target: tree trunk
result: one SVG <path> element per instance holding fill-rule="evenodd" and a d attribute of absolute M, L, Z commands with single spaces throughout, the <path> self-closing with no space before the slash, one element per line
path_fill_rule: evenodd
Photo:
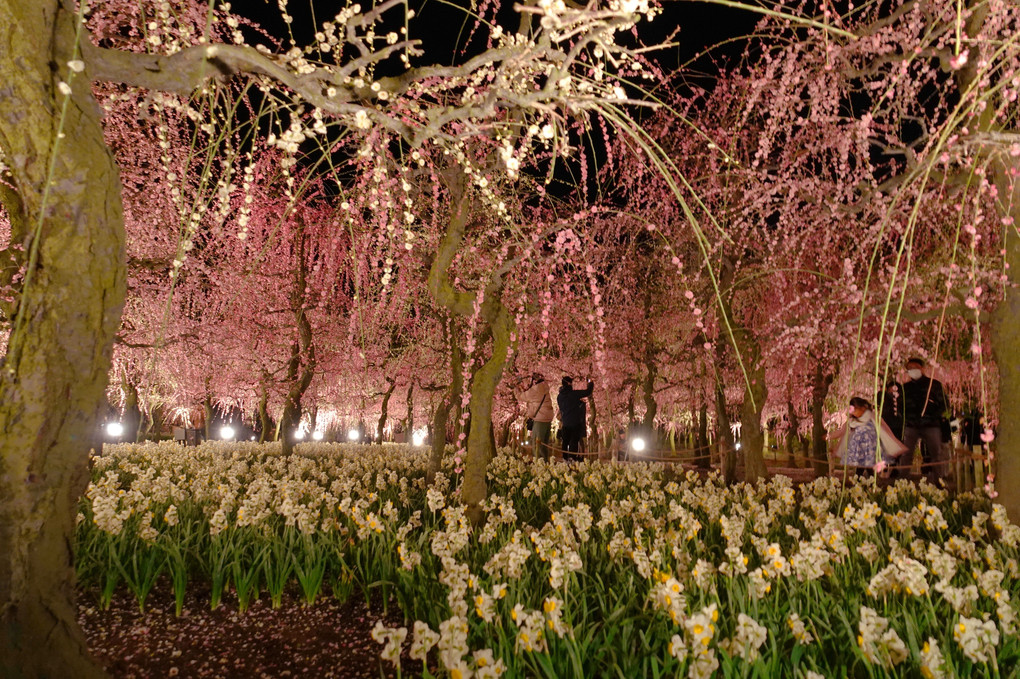
<path fill-rule="evenodd" d="M 656 348 L 651 330 L 652 298 L 653 285 L 646 285 L 643 303 L 643 312 L 647 330 L 644 337 L 644 352 L 643 361 L 645 370 L 642 384 L 643 400 L 645 407 L 645 412 L 642 424 L 651 449 L 657 448 L 654 427 L 658 406 L 655 396 L 655 383 L 657 379 Z"/>
<path fill-rule="evenodd" d="M 735 445 L 727 409 L 727 405 L 723 386 L 719 384 L 716 390 L 716 414 L 721 462 L 721 466 L 725 482 L 730 485 L 736 481 L 736 456 Z"/>
<path fill-rule="evenodd" d="M 655 398 L 654 386 L 657 376 L 657 367 L 654 361 L 654 355 L 646 354 L 645 367 L 645 378 L 642 385 L 643 399 L 645 407 L 645 412 L 642 424 L 648 435 L 651 439 L 654 439 L 654 424 L 657 413 L 657 402 Z M 652 440 L 648 443 L 652 444 Z"/>
<path fill-rule="evenodd" d="M 997 501 L 1005 508 L 1011 521 L 1020 524 L 1020 494 L 1014 490 L 1020 486 L 1020 427 L 1016 422 L 1015 415 L 1020 412 L 1020 346 L 1017 341 L 1020 336 L 1020 280 L 1020 240 L 1015 227 L 1004 229 L 1008 282 L 1005 286 L 1004 299 L 993 313 L 991 331 L 993 354 L 999 373 L 999 427 L 997 440 L 994 444 L 996 477 L 995 485 L 1000 491 Z M 1008 206 L 1001 211 L 1014 219 L 1014 224 L 1020 224 L 1020 181 L 1010 174 L 1020 171 L 1020 160 L 1001 153 L 998 163 L 993 163 L 1000 204 Z"/>
<path fill-rule="evenodd" d="M 292 354 L 288 367 L 288 378 L 290 387 L 286 396 L 280 423 L 280 438 L 283 456 L 292 454 L 301 415 L 301 400 L 313 378 L 316 364 L 316 357 L 312 334 L 312 329 L 305 310 L 306 299 L 305 295 L 306 285 L 305 239 L 300 217 L 296 216 L 295 251 L 295 283 L 290 296 L 291 306 L 294 311 L 297 334 L 297 339 L 292 346 Z"/>
<path fill-rule="evenodd" d="M 259 394 L 259 399 L 257 409 L 257 413 L 260 429 L 259 443 L 264 443 L 268 441 L 272 427 L 272 423 L 269 416 L 268 409 L 268 391 L 264 382 L 260 383 Z"/>
<path fill-rule="evenodd" d="M 414 401 L 413 399 L 414 383 L 413 381 L 409 383 L 406 402 L 406 443 L 413 443 L 414 425 Z"/>
<path fill-rule="evenodd" d="M 827 475 L 829 471 L 826 438 L 826 431 L 824 425 L 824 402 L 828 394 L 829 388 L 833 380 L 833 375 L 824 373 L 820 360 L 816 365 L 812 385 L 812 444 L 811 449 L 812 465 L 817 475 Z"/>
<path fill-rule="evenodd" d="M 383 441 L 384 431 L 388 414 L 388 403 L 395 389 L 396 382 L 391 378 L 385 378 L 389 386 L 383 396 L 381 407 L 380 416 L 377 425 L 376 439 L 378 443 Z"/>
<path fill-rule="evenodd" d="M 470 388 L 470 400 L 471 428 L 468 437 L 461 499 L 467 506 L 467 515 L 476 526 L 483 516 L 480 504 L 487 496 L 486 473 L 488 463 L 494 455 L 491 414 L 495 391 L 501 377 L 511 342 L 511 321 L 506 310 L 499 301 L 487 296 L 484 304 L 498 306 L 497 316 L 492 324 L 493 347 L 491 356 L 472 377 Z"/>
<path fill-rule="evenodd" d="M 119 326 L 125 293 L 125 257 L 123 217 L 118 170 L 104 142 L 100 111 L 92 97 L 87 72 L 72 79 L 65 64 L 74 59 L 75 19 L 52 0 L 8 1 L 0 3 L 0 74 L 0 144 L 10 168 L 0 180 L 0 197 L 11 219 L 11 243 L 25 249 L 16 255 L 25 266 L 0 377 L 0 626 L 0 677 L 101 677 L 104 673 L 92 662 L 76 620 L 74 575 L 71 548 L 79 498 L 88 483 L 87 461 L 107 383 L 114 336 Z M 58 81 L 69 81 L 72 91 L 66 102 L 57 89 Z"/>
<path fill-rule="evenodd" d="M 496 439 L 496 445 L 497 449 L 507 447 L 510 441 L 510 432 L 513 422 L 513 418 L 507 418 L 500 426 L 498 435 Z"/>
<path fill-rule="evenodd" d="M 132 443 L 137 442 L 142 425 L 142 415 L 139 405 L 138 393 L 137 388 L 126 375 L 122 379 L 122 386 L 125 396 L 124 412 L 121 419 L 124 432 L 122 441 Z"/>
<path fill-rule="evenodd" d="M 1020 485 L 1020 426 L 1016 425 L 1015 415 L 1020 411 L 1020 346 L 1016 343 L 1020 333 L 1020 259 L 1020 238 L 1016 234 L 1020 222 L 1020 159 L 1010 151 L 1018 132 L 1015 117 L 1009 118 L 1005 130 L 999 112 L 1003 104 L 1001 90 L 967 126 L 976 133 L 1007 133 L 1012 140 L 991 144 L 987 150 L 989 178 L 997 190 L 996 203 L 999 218 L 1012 218 L 1012 225 L 1003 229 L 1006 275 L 1004 298 L 992 314 L 990 342 L 999 375 L 999 428 L 992 455 L 996 487 L 1000 493 L 997 500 L 1006 510 L 1011 521 L 1020 523 L 1020 494 L 1014 490 Z M 989 88 L 977 81 L 987 76 L 983 64 L 991 55 L 987 53 L 974 55 L 956 74 L 961 92 L 976 87 L 980 92 Z M 985 21 L 998 18 L 984 4 L 969 1 L 968 5 L 972 10 L 965 28 L 968 35 L 978 35 Z"/>
<path fill-rule="evenodd" d="M 764 461 L 764 449 L 765 437 L 761 423 L 761 417 L 767 397 L 767 389 L 763 367 L 756 363 L 749 369 L 750 389 L 745 391 L 745 396 L 741 410 L 741 452 L 744 463 L 744 481 L 753 482 L 767 475 L 767 468 Z"/>
<path fill-rule="evenodd" d="M 786 438 L 786 449 L 788 462 L 791 467 L 799 467 L 798 460 L 796 454 L 796 444 L 798 440 L 799 420 L 792 400 L 788 400 L 787 409 L 788 428 Z"/>
<path fill-rule="evenodd" d="M 455 320 L 451 318 L 446 325 L 451 359 L 450 364 L 451 380 L 449 390 L 434 414 L 432 425 L 433 434 L 431 454 L 428 471 L 428 475 L 431 484 L 440 469 L 446 448 L 449 416 L 453 404 L 461 402 L 463 386 L 463 355 L 456 330 Z"/>
<path fill-rule="evenodd" d="M 212 440 L 213 434 L 213 423 L 214 411 L 210 397 L 207 392 L 206 400 L 203 403 L 204 425 L 204 437 L 207 441 Z"/>
<path fill-rule="evenodd" d="M 448 416 L 450 411 L 449 396 L 444 396 L 433 414 L 431 451 L 427 474 L 430 486 L 435 480 L 435 476 L 440 470 L 445 452 L 447 440 L 446 436 Z"/>
<path fill-rule="evenodd" d="M 696 460 L 696 466 L 707 469 L 711 467 L 710 451 L 708 437 L 707 417 L 708 407 L 707 403 L 703 401 L 700 407 L 698 417 L 698 423 L 695 454 L 697 458 L 704 458 Z"/>

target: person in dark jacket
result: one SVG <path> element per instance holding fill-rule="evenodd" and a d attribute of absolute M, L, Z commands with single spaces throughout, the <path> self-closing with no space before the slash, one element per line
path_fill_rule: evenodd
<path fill-rule="evenodd" d="M 949 410 L 942 383 L 925 375 L 923 371 L 925 365 L 923 359 L 911 357 L 906 364 L 908 378 L 902 385 L 902 394 L 904 423 L 902 440 L 908 451 L 901 464 L 911 464 L 914 449 L 919 440 L 923 441 L 927 454 L 925 462 L 936 463 L 924 468 L 925 474 L 932 482 L 948 473 L 949 450 L 943 445 L 941 420 Z"/>
<path fill-rule="evenodd" d="M 885 394 L 882 398 L 882 420 L 892 433 L 902 441 L 904 424 L 903 409 L 903 385 L 894 379 L 890 379 L 885 385 Z M 907 475 L 906 470 L 895 468 L 900 464 L 909 465 L 909 461 L 905 455 L 901 461 L 892 462 L 892 467 L 889 471 L 889 479 Z"/>
<path fill-rule="evenodd" d="M 557 398 L 557 403 L 560 412 L 561 430 L 565 460 L 576 460 L 581 458 L 576 454 L 579 449 L 580 442 L 585 438 L 587 430 L 586 417 L 586 405 L 583 399 L 589 397 L 593 392 L 593 382 L 588 379 L 586 389 L 577 390 L 573 389 L 573 378 L 564 376 Z"/>
<path fill-rule="evenodd" d="M 902 441 L 904 425 L 904 416 L 902 392 L 902 386 L 894 380 L 890 380 L 886 385 L 885 392 L 883 399 L 881 415 L 882 419 L 894 434 L 898 438 Z"/>

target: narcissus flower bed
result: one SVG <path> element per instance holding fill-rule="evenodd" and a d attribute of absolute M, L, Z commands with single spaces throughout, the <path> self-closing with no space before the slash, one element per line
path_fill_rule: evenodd
<path fill-rule="evenodd" d="M 214 608 L 229 589 L 243 609 L 260 596 L 278 606 L 286 589 L 311 602 L 320 596 L 396 598 L 408 626 L 373 629 L 384 659 L 408 649 L 426 676 L 472 677 L 721 676 L 992 676 L 1020 665 L 1016 625 L 1020 531 L 988 497 L 971 494 L 950 498 L 942 489 L 903 482 L 882 490 L 825 478 L 797 488 L 780 476 L 765 484 L 728 486 L 654 465 L 550 464 L 500 454 L 490 466 L 486 522 L 474 528 L 457 499 L 458 476 L 448 467 L 429 485 L 426 479 L 427 453 L 406 447 L 308 444 L 286 459 L 275 446 L 209 443 L 194 449 L 164 444 L 111 447 L 96 461 L 77 527 L 79 581 L 106 602 L 121 585 L 131 589 L 141 606 L 160 577 L 172 585 L 180 603 L 189 587 L 209 588 Z"/>

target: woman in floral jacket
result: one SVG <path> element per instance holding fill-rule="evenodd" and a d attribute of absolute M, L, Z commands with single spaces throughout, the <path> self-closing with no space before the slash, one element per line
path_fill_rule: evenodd
<path fill-rule="evenodd" d="M 855 397 L 850 400 L 851 409 L 846 425 L 838 433 L 839 443 L 834 454 L 845 466 L 880 471 L 904 452 L 906 448 L 883 421 L 875 419 L 872 405 L 863 398 Z M 881 461 L 876 463 L 876 451 L 881 447 Z"/>

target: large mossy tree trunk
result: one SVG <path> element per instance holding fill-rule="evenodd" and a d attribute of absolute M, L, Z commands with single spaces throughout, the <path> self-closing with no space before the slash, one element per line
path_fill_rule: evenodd
<path fill-rule="evenodd" d="M 0 143 L 9 169 L 0 180 L 0 197 L 11 221 L 11 253 L 25 274 L 15 304 L 4 306 L 12 328 L 0 376 L 0 677 L 100 677 L 104 674 L 90 658 L 76 616 L 72 543 L 78 501 L 88 482 L 88 455 L 108 379 L 114 335 L 119 327 L 125 293 L 125 242 L 118 170 L 104 140 L 99 108 L 93 98 L 86 72 L 71 79 L 67 63 L 75 59 L 75 19 L 52 1 L 5 1 L 0 4 Z M 70 81 L 71 94 L 65 98 L 58 88 L 59 81 Z"/>
<path fill-rule="evenodd" d="M 1003 229 L 1004 238 L 1001 246 L 1004 250 L 1007 276 L 1004 297 L 992 314 L 991 333 L 992 352 L 998 370 L 999 384 L 999 428 L 994 447 L 995 485 L 999 493 L 997 500 L 1006 510 L 1011 521 L 1020 524 L 1020 492 L 1014 490 L 1020 486 L 1020 427 L 1016 424 L 1020 406 L 1020 290 L 1020 239 L 1016 230 L 1020 220 L 1020 159 L 1011 152 L 1020 141 L 1020 130 L 1014 116 L 1005 128 L 1000 113 L 1003 106 L 1002 95 L 1009 90 L 996 88 L 974 118 L 966 123 L 970 133 L 984 145 L 983 152 L 988 158 L 987 177 L 997 190 L 996 203 L 1000 219 L 1012 219 L 1012 226 Z M 988 77 L 983 65 L 986 59 L 994 59 L 993 48 L 987 45 L 982 53 L 972 56 L 963 67 L 955 72 L 960 91 L 989 92 L 989 87 L 980 81 Z M 971 0 L 966 4 L 973 10 L 967 19 L 966 30 L 967 35 L 979 35 L 984 22 L 998 18 L 988 5 Z"/>
<path fill-rule="evenodd" d="M 489 463 L 495 454 L 492 421 L 492 407 L 496 388 L 500 380 L 511 344 L 512 322 L 507 311 L 500 303 L 496 302 L 491 306 L 499 308 L 491 324 L 493 341 L 492 352 L 489 359 L 473 374 L 470 386 L 470 403 L 471 428 L 468 435 L 461 500 L 467 505 L 467 513 L 473 523 L 478 524 L 483 514 L 479 504 L 487 498 L 486 472 Z"/>
<path fill-rule="evenodd" d="M 480 504 L 487 496 L 486 469 L 495 452 L 492 422 L 492 407 L 496 388 L 502 375 L 512 341 L 514 322 L 502 302 L 503 284 L 502 273 L 494 272 L 485 288 L 470 291 L 458 289 L 451 280 L 450 268 L 463 243 L 475 204 L 468 181 L 459 167 L 453 167 L 443 175 L 450 194 L 450 211 L 447 226 L 429 270 L 428 285 L 434 300 L 456 318 L 476 318 L 475 333 L 478 353 L 482 351 L 487 339 L 491 336 L 491 353 L 474 372 L 468 385 L 470 422 L 464 464 L 461 499 L 467 506 L 468 515 L 475 524 L 482 519 Z"/>
<path fill-rule="evenodd" d="M 1008 266 L 1009 284 L 1005 286 L 1005 297 L 993 313 L 991 337 L 994 357 L 999 373 L 999 413 L 1000 425 L 997 440 L 994 444 L 995 455 L 996 486 L 1000 493 L 997 500 L 1006 509 L 1011 522 L 1020 523 L 1020 493 L 1014 489 L 1020 488 L 1020 427 L 1015 419 L 1020 412 L 1020 286 L 1020 241 L 1015 228 L 1005 229 L 1005 247 Z M 1020 173 L 1020 159 L 1002 153 L 995 165 L 994 177 L 999 190 L 999 200 L 1015 223 L 1020 225 L 1020 183 L 1016 178 Z"/>

